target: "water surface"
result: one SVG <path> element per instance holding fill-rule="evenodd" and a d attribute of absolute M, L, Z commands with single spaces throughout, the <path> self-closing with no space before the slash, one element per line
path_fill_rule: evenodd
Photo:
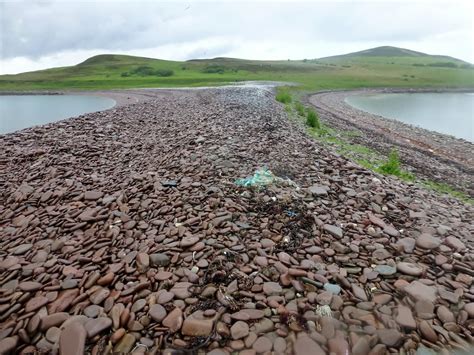
<path fill-rule="evenodd" d="M 356 95 L 347 97 L 345 101 L 354 107 L 370 113 L 397 120 L 431 130 L 461 138 L 474 142 L 474 93 L 390 93 L 386 94 L 380 94 Z"/>
<path fill-rule="evenodd" d="M 53 122 L 87 113 L 98 111 L 110 108 L 115 105 L 115 101 L 111 99 L 102 97 L 85 95 L 0 95 L 0 134 L 10 133 L 21 129 Z"/>

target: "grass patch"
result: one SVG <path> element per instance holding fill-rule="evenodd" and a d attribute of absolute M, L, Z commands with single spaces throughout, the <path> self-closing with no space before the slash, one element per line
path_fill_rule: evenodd
<path fill-rule="evenodd" d="M 450 196 L 454 197 L 466 203 L 473 204 L 474 204 L 474 199 L 472 198 L 468 195 L 462 192 L 455 189 L 449 185 L 448 184 L 440 183 L 428 180 L 425 180 L 420 183 L 424 186 L 424 187 L 435 191 L 441 194 L 446 194 Z"/>
<path fill-rule="evenodd" d="M 308 109 L 307 111 L 306 122 L 307 125 L 312 128 L 319 129 L 321 128 L 319 117 L 316 112 L 312 109 Z"/>
<path fill-rule="evenodd" d="M 387 160 L 382 164 L 376 167 L 374 170 L 382 174 L 396 176 L 406 181 L 415 181 L 415 176 L 408 172 L 401 169 L 401 165 L 398 152 L 394 148 L 390 153 Z"/>
<path fill-rule="evenodd" d="M 382 173 L 388 175 L 396 175 L 396 176 L 400 175 L 401 169 L 400 170 L 400 165 L 399 154 L 398 153 L 394 148 L 390 153 L 386 162 L 378 167 L 378 170 Z"/>
<path fill-rule="evenodd" d="M 296 111 L 299 116 L 305 116 L 306 110 L 305 106 L 299 101 L 295 101 L 295 106 L 294 106 Z"/>
<path fill-rule="evenodd" d="M 277 87 L 276 100 L 278 101 L 285 104 L 288 104 L 292 102 L 292 97 L 287 88 L 279 87 L 278 89 Z"/>

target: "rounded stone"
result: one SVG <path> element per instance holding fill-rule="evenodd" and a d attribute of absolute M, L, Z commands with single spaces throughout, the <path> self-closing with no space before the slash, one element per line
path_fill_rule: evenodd
<path fill-rule="evenodd" d="M 441 242 L 442 241 L 438 238 L 434 237 L 429 234 L 425 233 L 422 233 L 416 240 L 416 245 L 421 248 L 426 249 L 430 249 L 428 250 L 434 249 L 440 246 Z"/>
<path fill-rule="evenodd" d="M 267 337 L 263 336 L 258 338 L 257 339 L 253 344 L 252 346 L 254 350 L 258 353 L 263 353 L 268 352 L 272 350 L 273 344 L 271 340 Z"/>
<path fill-rule="evenodd" d="M 407 275 L 416 276 L 420 276 L 423 272 L 423 268 L 416 264 L 407 262 L 400 262 L 398 263 L 397 264 L 397 270 L 402 273 Z"/>
<path fill-rule="evenodd" d="M 235 340 L 241 339 L 245 337 L 249 334 L 249 327 L 247 323 L 243 321 L 237 321 L 231 328 L 230 330 L 232 338 Z"/>
<path fill-rule="evenodd" d="M 160 322 L 166 317 L 167 313 L 164 307 L 159 304 L 155 304 L 151 306 L 149 312 L 149 316 L 156 322 Z"/>

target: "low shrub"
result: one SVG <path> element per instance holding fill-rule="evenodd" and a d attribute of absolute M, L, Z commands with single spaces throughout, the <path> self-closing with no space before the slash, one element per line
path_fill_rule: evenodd
<path fill-rule="evenodd" d="M 225 72 L 225 68 L 224 67 L 219 65 L 212 64 L 205 67 L 201 70 L 204 73 L 208 73 L 212 74 L 215 73 L 222 74 Z"/>
<path fill-rule="evenodd" d="M 174 74 L 173 70 L 167 69 L 159 69 L 155 71 L 155 75 L 157 76 L 164 77 L 168 77 L 173 75 Z"/>
<path fill-rule="evenodd" d="M 174 74 L 173 70 L 167 69 L 155 69 L 149 66 L 140 66 L 130 71 L 132 72 L 128 74 L 143 76 L 153 76 L 168 77 L 173 75 Z"/>
<path fill-rule="evenodd" d="M 317 114 L 313 109 L 308 109 L 307 114 L 306 124 L 310 127 L 318 129 L 322 128 L 321 127 L 321 126 L 318 115 Z"/>
<path fill-rule="evenodd" d="M 456 64 L 452 62 L 435 62 L 437 63 L 432 63 L 428 64 L 428 66 L 433 67 L 437 67 L 452 68 L 456 68 L 458 67 L 457 64 Z"/>

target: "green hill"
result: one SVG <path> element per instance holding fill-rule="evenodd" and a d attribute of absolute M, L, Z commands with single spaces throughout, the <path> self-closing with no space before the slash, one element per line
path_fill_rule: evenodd
<path fill-rule="evenodd" d="M 93 89 L 200 86 L 218 85 L 247 80 L 270 80 L 297 83 L 303 89 L 308 90 L 373 87 L 474 87 L 474 71 L 471 64 L 447 56 L 435 56 L 396 47 L 378 47 L 364 51 L 312 60 L 286 60 L 278 61 L 250 60 L 220 57 L 211 59 L 198 59 L 186 61 L 172 61 L 116 54 L 105 54 L 92 57 L 74 66 L 55 68 L 12 75 L 0 75 L 0 90 L 28 90 Z"/>
<path fill-rule="evenodd" d="M 316 61 L 335 63 L 335 62 L 372 63 L 382 62 L 404 64 L 434 65 L 439 64 L 447 64 L 448 67 L 468 67 L 473 66 L 469 63 L 452 57 L 439 55 L 432 55 L 407 49 L 389 46 L 382 46 L 361 51 L 340 55 L 321 58 Z"/>

